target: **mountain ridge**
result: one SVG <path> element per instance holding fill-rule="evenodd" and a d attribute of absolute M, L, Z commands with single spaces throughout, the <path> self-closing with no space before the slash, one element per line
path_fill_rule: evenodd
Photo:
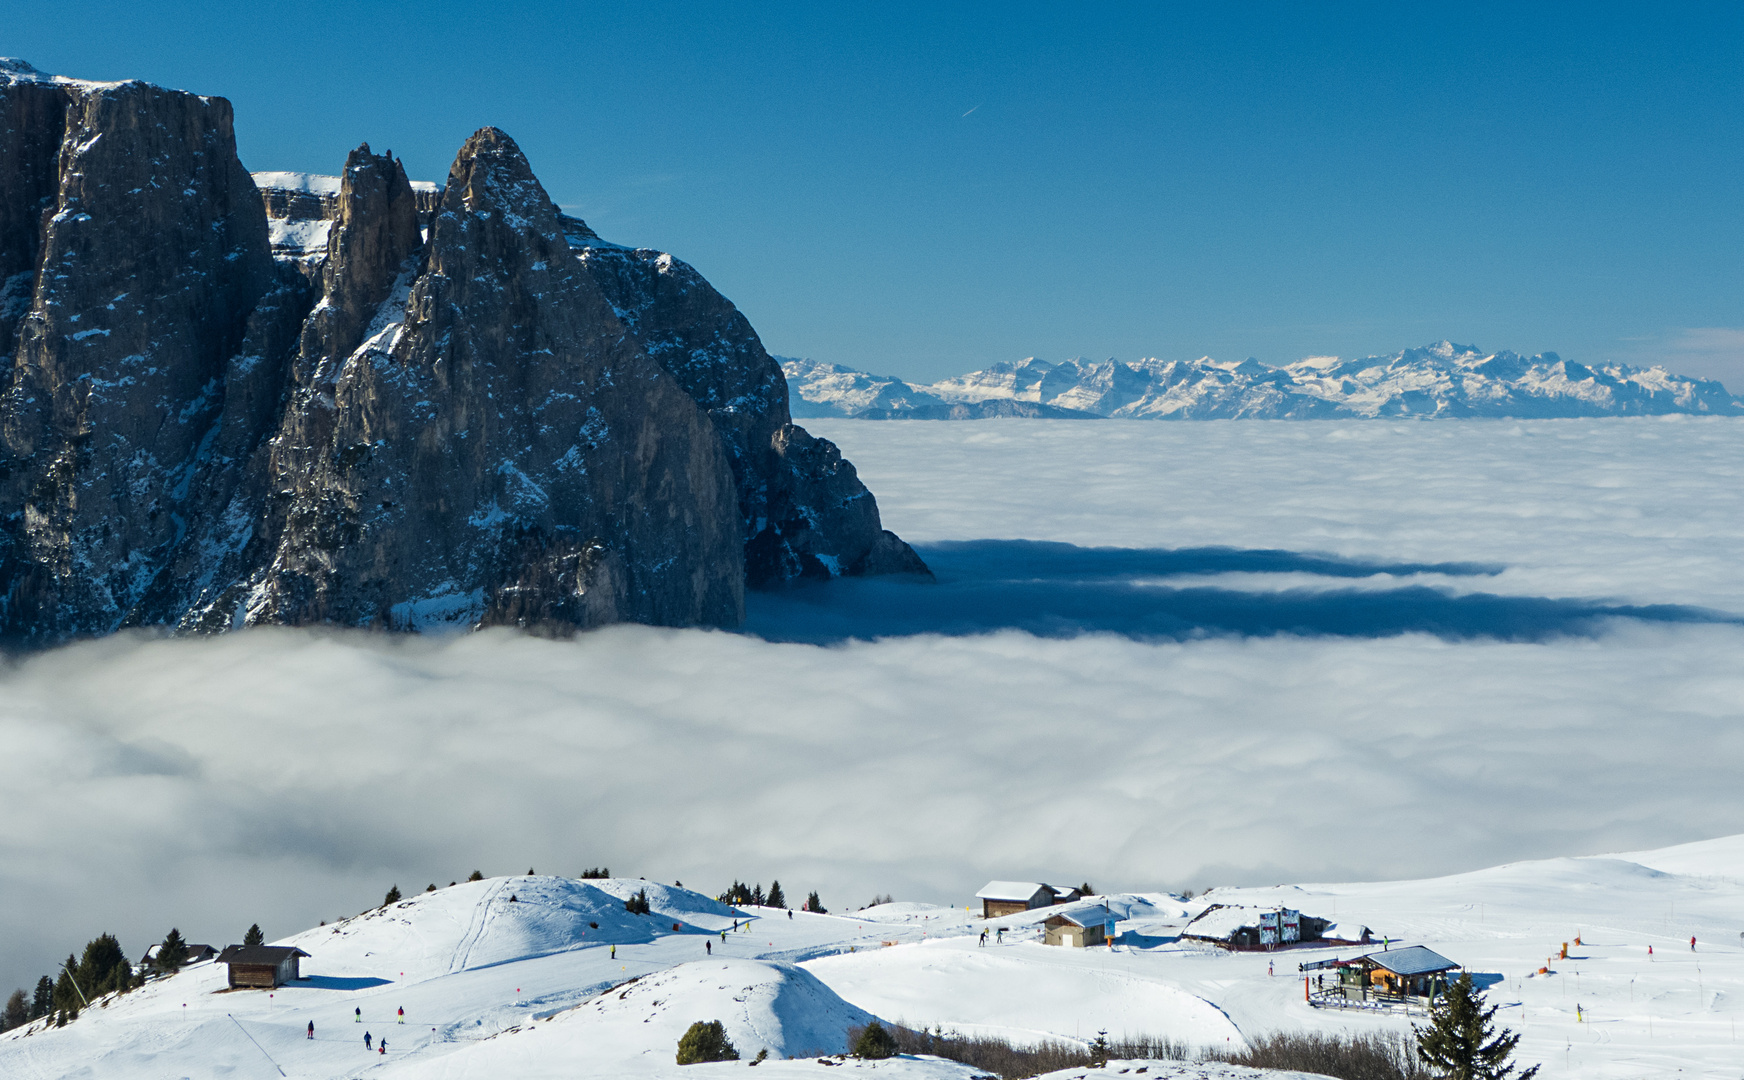
<path fill-rule="evenodd" d="M 882 528 L 875 499 L 834 446 L 791 424 L 784 376 L 742 314 L 690 266 L 662 253 L 605 244 L 581 221 L 561 215 L 510 136 L 487 126 L 466 140 L 442 186 L 412 183 L 397 158 L 359 146 L 338 176 L 247 172 L 238 157 L 230 102 L 138 81 L 94 82 L 46 75 L 20 60 L 0 59 L 0 641 L 37 646 L 139 626 L 213 632 L 260 624 L 329 624 L 407 630 L 509 625 L 552 635 L 613 622 L 737 626 L 746 590 L 801 578 L 928 572 L 906 543 Z"/>
<path fill-rule="evenodd" d="M 1583 365 L 1548 352 L 1527 357 L 1507 350 L 1490 352 L 1447 341 L 1363 358 L 1310 357 L 1276 368 L 1250 358 L 1235 364 L 1205 357 L 1188 361 L 1044 361 L 1031 357 L 923 385 L 805 359 L 780 358 L 792 389 L 794 416 L 872 419 L 980 419 L 998 416 L 1180 420 L 1192 419 L 1555 418 L 1673 414 L 1744 415 L 1744 402 L 1716 381 L 1674 375 L 1661 366 Z"/>

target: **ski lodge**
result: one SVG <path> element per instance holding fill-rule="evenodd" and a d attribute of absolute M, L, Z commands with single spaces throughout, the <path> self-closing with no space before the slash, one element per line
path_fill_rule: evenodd
<path fill-rule="evenodd" d="M 1310 1005 L 1340 1008 L 1428 1008 L 1436 996 L 1446 990 L 1450 973 L 1459 969 L 1460 965 L 1426 947 L 1412 946 L 1374 953 L 1348 960 L 1327 960 L 1301 965 L 1303 973 L 1318 972 L 1307 991 Z M 1324 985 L 1327 971 L 1337 976 L 1332 986 Z"/>
<path fill-rule="evenodd" d="M 1297 910 L 1282 907 L 1262 908 L 1233 905 L 1213 904 L 1183 928 L 1180 938 L 1205 942 L 1233 951 L 1264 951 L 1311 942 L 1326 944 L 1365 944 L 1372 938 L 1368 927 L 1361 927 L 1357 941 L 1340 936 L 1340 928 L 1329 920 L 1303 914 Z"/>
<path fill-rule="evenodd" d="M 228 965 L 228 984 L 231 989 L 250 988 L 275 989 L 289 982 L 301 979 L 298 960 L 311 955 L 298 948 L 285 946 L 247 945 L 230 945 L 218 955 L 217 961 Z"/>
<path fill-rule="evenodd" d="M 990 881 L 975 897 L 983 902 L 983 919 L 990 919 L 1077 900 L 1080 896 L 1078 890 L 1071 888 L 1061 889 L 1044 883 L 1003 881 Z"/>

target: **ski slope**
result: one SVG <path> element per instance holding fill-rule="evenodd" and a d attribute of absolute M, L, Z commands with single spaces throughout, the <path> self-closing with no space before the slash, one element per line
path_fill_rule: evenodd
<path fill-rule="evenodd" d="M 746 1063 L 677 1067 L 676 1040 L 693 1021 L 720 1019 L 747 1062 L 761 1049 L 778 1076 L 872 1065 L 818 1060 L 845 1051 L 847 1029 L 873 1018 L 1028 1041 L 1147 1034 L 1202 1048 L 1234 1047 L 1275 1030 L 1407 1031 L 1412 1017 L 1309 1008 L 1296 964 L 1371 950 L 1315 946 L 1235 955 L 1176 937 L 1182 925 L 1211 904 L 1283 905 L 1373 930 L 1396 945 L 1423 944 L 1467 966 L 1523 1038 L 1519 1058 L 1547 1064 L 1546 1075 L 1736 1077 L 1744 1052 L 1736 1031 L 1744 1009 L 1744 835 L 1652 851 L 1517 863 L 1449 877 L 1411 881 L 1218 889 L 1190 901 L 1163 894 L 1112 894 L 1080 906 L 1108 906 L 1122 938 L 1114 948 L 1065 949 L 1038 942 L 1043 910 L 983 922 L 966 909 L 903 902 L 833 915 L 728 907 L 684 889 L 625 879 L 497 878 L 452 886 L 285 939 L 309 952 L 304 981 L 273 991 L 224 991 L 224 971 L 208 962 L 91 1008 L 64 1029 L 35 1024 L 0 1036 L 0 1076 L 22 1080 L 244 1076 L 429 1078 L 710 1076 Z M 933 1058 L 878 1063 L 884 1077 L 968 1078 L 975 1070 Z M 1256 1075 L 1234 1067 L 1116 1062 L 1151 1077 Z M 646 887 L 652 915 L 627 914 L 621 899 Z M 364 1031 L 390 1042 L 387 1054 L 363 1051 Z"/>

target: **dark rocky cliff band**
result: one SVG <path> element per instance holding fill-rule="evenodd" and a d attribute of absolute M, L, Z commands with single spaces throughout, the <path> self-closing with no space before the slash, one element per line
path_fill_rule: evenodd
<path fill-rule="evenodd" d="M 349 155 L 336 195 L 260 190 L 237 159 L 229 103 L 137 82 L 100 84 L 50 79 L 15 61 L 0 61 L 0 340 L 8 366 L 0 385 L 0 639 L 37 645 L 143 625 L 214 631 L 256 624 L 328 623 L 395 629 L 513 625 L 549 634 L 615 622 L 731 626 L 742 620 L 744 589 L 835 575 L 928 572 L 913 551 L 881 526 L 875 500 L 834 446 L 791 425 L 784 377 L 743 315 L 689 266 L 665 254 L 606 244 L 581 221 L 560 215 L 509 136 L 487 127 L 464 144 L 441 191 L 414 191 L 398 161 L 363 147 Z M 268 217 L 325 228 L 325 246 L 274 258 Z"/>

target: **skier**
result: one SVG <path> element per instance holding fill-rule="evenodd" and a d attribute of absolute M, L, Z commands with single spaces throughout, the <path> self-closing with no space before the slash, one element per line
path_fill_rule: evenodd
<path fill-rule="evenodd" d="M 787 917 L 791 920 L 794 918 L 793 913 L 790 908 L 787 913 Z"/>
<path fill-rule="evenodd" d="M 987 940 L 987 933 L 986 929 L 983 929 L 980 934 L 979 939 L 979 947 L 985 947 Z"/>
<path fill-rule="evenodd" d="M 366 1052 L 369 1052 L 372 1048 L 372 1035 L 367 1030 L 364 1037 Z"/>
<path fill-rule="evenodd" d="M 616 950 L 615 944 L 612 944 L 610 952 L 610 958 L 615 960 L 615 954 L 616 956 L 615 948 Z"/>
<path fill-rule="evenodd" d="M 1696 937 L 1692 935 L 1690 942 L 1690 946 L 1692 951 L 1696 951 Z"/>
<path fill-rule="evenodd" d="M 307 1038 L 312 1041 L 314 1037 L 314 1025 L 312 1020 L 308 1023 L 307 1032 Z"/>
<path fill-rule="evenodd" d="M 384 1036 L 384 1039 L 380 1040 L 378 1044 L 378 1053 L 385 1056 L 387 1045 L 387 1041 Z"/>
<path fill-rule="evenodd" d="M 404 1010 L 402 1006 L 398 1010 L 398 1018 L 397 1022 L 400 1024 L 404 1024 Z"/>
<path fill-rule="evenodd" d="M 359 1007 L 354 1010 L 355 1022 L 360 1023 L 361 1021 L 361 1008 Z"/>
<path fill-rule="evenodd" d="M 1584 1011 L 1582 1006 L 1577 1002 L 1577 1023 L 1584 1022 Z"/>
<path fill-rule="evenodd" d="M 1275 972 L 1273 963 L 1269 961 L 1268 964 L 1268 976 L 1274 976 Z"/>
<path fill-rule="evenodd" d="M 712 956 L 712 940 L 705 940 L 705 950 L 706 954 Z"/>
<path fill-rule="evenodd" d="M 1000 927 L 996 929 L 995 941 L 996 945 L 1002 945 L 1003 941 L 1003 935 L 1005 931 L 1005 927 Z"/>

